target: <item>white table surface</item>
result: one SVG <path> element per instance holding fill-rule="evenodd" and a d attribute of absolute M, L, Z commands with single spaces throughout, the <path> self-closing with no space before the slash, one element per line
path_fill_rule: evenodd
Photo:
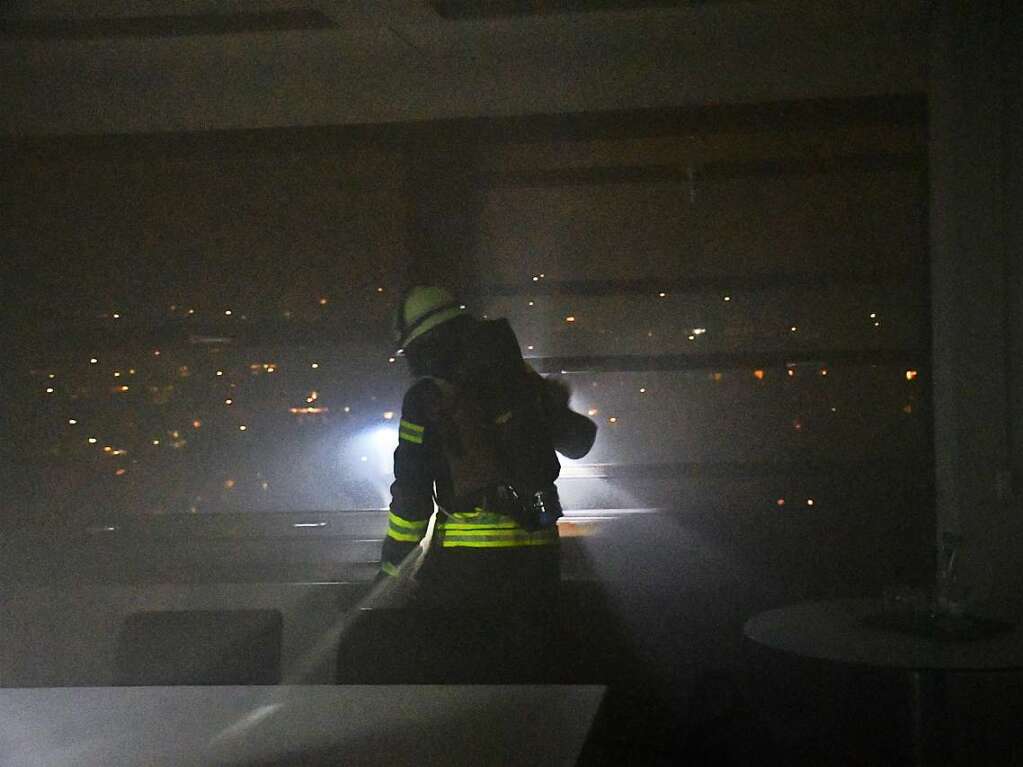
<path fill-rule="evenodd" d="M 875 599 L 842 599 L 805 603 L 768 611 L 749 620 L 744 627 L 744 635 L 755 643 L 804 657 L 845 663 L 912 670 L 973 671 L 1008 671 L 1023 669 L 1023 634 L 1018 623 L 1014 629 L 991 638 L 956 642 L 935 640 L 862 625 L 859 620 L 881 610 L 882 602 Z"/>
<path fill-rule="evenodd" d="M 345 764 L 350 765 L 574 765 L 605 692 L 602 686 L 361 686 L 17 688 L 0 689 L 0 763 L 6 767 L 108 767 L 132 765 L 187 767 L 193 765 Z"/>

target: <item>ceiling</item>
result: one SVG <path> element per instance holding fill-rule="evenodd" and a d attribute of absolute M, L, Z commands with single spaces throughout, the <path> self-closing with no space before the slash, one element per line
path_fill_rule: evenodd
<path fill-rule="evenodd" d="M 244 2 L 236 0 L 0 0 L 0 133 L 7 136 L 124 133 L 399 122 L 449 118 L 594 111 L 865 96 L 924 92 L 927 86 L 928 16 L 926 0 L 790 1 L 670 3 L 635 0 L 500 0 L 488 16 L 486 0 L 457 0 L 440 5 L 426 0 L 324 0 Z M 521 6 L 547 9 L 546 13 L 509 13 Z"/>

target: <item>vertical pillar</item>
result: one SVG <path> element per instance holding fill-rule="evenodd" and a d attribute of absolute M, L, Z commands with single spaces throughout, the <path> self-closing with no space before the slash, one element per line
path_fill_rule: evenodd
<path fill-rule="evenodd" d="M 1006 127 L 1004 217 L 1007 240 L 1007 271 L 1010 304 L 1008 325 L 1010 356 L 1010 404 L 1012 415 L 1011 447 L 1012 451 L 1011 502 L 1015 502 L 1015 515 L 1023 518 L 1023 48 L 1019 44 L 1019 37 L 1023 29 L 1023 4 L 1009 0 L 1003 0 L 1004 15 L 1003 24 L 1004 33 L 1003 50 L 1005 57 L 1005 123 Z"/>
<path fill-rule="evenodd" d="M 1018 83 L 1009 83 L 1010 15 L 1019 15 L 1009 1 L 976 3 L 969 0 L 943 0 L 935 2 L 930 96 L 931 258 L 933 308 L 934 394 L 938 532 L 952 530 L 964 534 L 963 578 L 976 596 L 991 596 L 1002 553 L 1013 537 L 1005 534 L 1017 522 L 1012 512 L 1013 499 L 1011 471 L 1020 428 L 1018 364 L 1018 296 L 1019 202 L 1010 198 L 1019 188 L 1018 128 L 1010 111 L 1019 109 Z"/>

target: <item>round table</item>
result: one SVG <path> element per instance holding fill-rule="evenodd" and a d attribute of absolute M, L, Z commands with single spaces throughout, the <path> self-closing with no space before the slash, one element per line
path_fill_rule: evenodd
<path fill-rule="evenodd" d="M 945 678 L 948 673 L 968 672 L 1023 671 L 1023 634 L 1018 623 L 1012 629 L 988 638 L 957 641 L 933 639 L 866 625 L 863 620 L 882 611 L 883 603 L 877 599 L 840 599 L 804 603 L 767 611 L 752 618 L 743 626 L 746 639 L 758 645 L 804 658 L 875 669 L 901 670 L 907 673 L 910 686 L 911 743 L 914 764 L 926 764 L 931 753 L 940 761 L 935 738 L 943 723 L 945 711 Z M 925 715 L 925 703 L 930 710 Z"/>

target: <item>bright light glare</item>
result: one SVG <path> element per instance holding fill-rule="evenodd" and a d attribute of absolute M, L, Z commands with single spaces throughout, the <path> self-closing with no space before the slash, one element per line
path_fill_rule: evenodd
<path fill-rule="evenodd" d="M 398 431 L 393 424 L 373 426 L 364 430 L 353 438 L 342 443 L 339 469 L 346 474 L 350 473 L 354 466 L 359 466 L 357 470 L 376 484 L 379 480 L 379 490 L 383 499 L 387 494 L 388 486 L 393 470 L 393 454 L 398 445 Z"/>

